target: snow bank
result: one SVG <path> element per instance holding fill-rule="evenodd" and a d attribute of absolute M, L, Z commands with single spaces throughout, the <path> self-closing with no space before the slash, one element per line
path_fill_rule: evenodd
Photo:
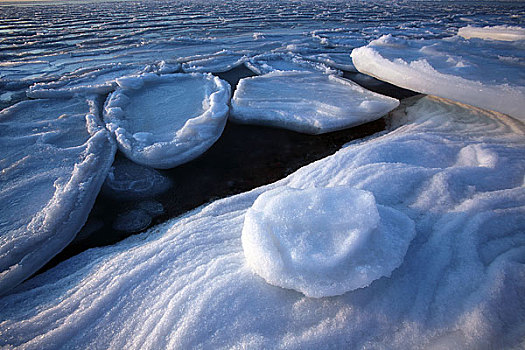
<path fill-rule="evenodd" d="M 303 168 L 280 182 L 215 202 L 113 246 L 89 250 L 26 282 L 9 295 L 0 299 L 0 346 L 27 348 L 186 348 L 379 348 L 397 349 L 418 348 L 517 348 L 524 339 L 525 237 L 525 128 L 522 123 L 501 114 L 471 108 L 449 101 L 426 97 L 409 107 L 404 106 L 395 112 L 391 121 L 392 131 L 350 144 L 333 155 Z M 405 214 L 414 221 L 416 233 L 401 264 L 390 276 L 373 281 L 368 287 L 350 291 L 340 296 L 315 299 L 291 290 L 270 285 L 248 268 L 242 247 L 241 236 L 247 211 L 261 194 L 274 189 L 321 189 L 344 186 L 371 192 L 378 206 L 387 206 Z M 349 206 L 358 204 L 349 198 Z"/>
<path fill-rule="evenodd" d="M 504 113 L 525 121 L 525 71 L 522 64 L 525 53 L 523 46 L 512 43 L 485 41 L 476 40 L 472 41 L 456 37 L 439 40 L 418 40 L 408 41 L 385 35 L 366 46 L 353 50 L 351 55 L 355 66 L 361 72 L 401 87 L 427 94 L 448 98 L 475 106 Z"/>
<path fill-rule="evenodd" d="M 231 103 L 231 113 L 230 118 L 234 121 L 245 123 L 275 126 L 305 133 L 318 134 L 342 129 L 366 123 L 380 118 L 393 109 L 400 103 L 395 99 L 371 92 L 348 80 L 330 75 L 300 71 L 285 72 L 281 71 L 276 71 L 262 76 L 247 78 L 240 80 Z"/>
<path fill-rule="evenodd" d="M 115 135 L 119 148 L 129 159 L 140 164 L 156 168 L 171 168 L 195 158 L 202 154 L 218 139 L 224 128 L 228 114 L 228 104 L 230 97 L 230 88 L 227 83 L 209 74 L 176 74 L 160 76 L 153 74 L 126 77 L 118 79 L 119 88 L 109 96 L 104 109 L 104 120 L 108 129 Z"/>
<path fill-rule="evenodd" d="M 0 294 L 5 293 L 35 272 L 69 243 L 84 224 L 113 160 L 116 149 L 115 143 L 99 121 L 94 103 L 89 104 L 85 99 L 76 98 L 67 100 L 37 100 L 21 102 L 0 112 L 0 157 L 0 208 Z"/>
<path fill-rule="evenodd" d="M 458 29 L 458 35 L 466 39 L 477 38 L 488 40 L 515 41 L 521 40 L 525 40 L 525 28 L 514 26 L 494 26 L 478 27 L 469 26 L 463 27 Z"/>
<path fill-rule="evenodd" d="M 414 224 L 407 216 L 396 210 L 382 206 L 377 206 L 372 192 L 342 186 L 327 188 L 313 188 L 300 190 L 286 187 L 281 187 L 261 194 L 246 214 L 242 234 L 242 242 L 245 256 L 249 266 L 269 283 L 278 286 L 297 290 L 310 297 L 321 297 L 339 295 L 351 290 L 368 286 L 373 281 L 383 276 L 390 276 L 391 272 L 401 264 L 410 242 L 415 235 Z"/>

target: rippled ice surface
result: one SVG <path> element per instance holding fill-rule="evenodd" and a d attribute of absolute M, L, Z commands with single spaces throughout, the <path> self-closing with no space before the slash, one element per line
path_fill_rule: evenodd
<path fill-rule="evenodd" d="M 173 63 L 199 59 L 226 49 L 233 55 L 251 55 L 273 51 L 294 52 L 338 66 L 348 67 L 352 63 L 347 54 L 354 47 L 361 46 L 383 34 L 393 34 L 413 38 L 438 38 L 452 35 L 467 24 L 480 25 L 520 25 L 525 11 L 519 2 L 480 2 L 420 2 L 300 1 L 274 3 L 263 1 L 151 1 L 119 2 L 42 2 L 18 4 L 8 2 L 0 6 L 0 102 L 4 106 L 24 97 L 24 89 L 36 82 L 77 79 L 88 71 L 106 65 L 136 65 L 137 70 L 163 60 Z"/>

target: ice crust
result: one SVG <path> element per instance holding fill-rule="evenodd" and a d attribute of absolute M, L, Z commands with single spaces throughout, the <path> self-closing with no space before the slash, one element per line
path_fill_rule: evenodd
<path fill-rule="evenodd" d="M 277 71 L 287 72 L 288 71 L 307 71 L 319 73 L 334 74 L 338 75 L 341 73 L 336 69 L 334 69 L 320 61 L 308 60 L 297 54 L 291 53 L 271 53 L 269 54 L 263 54 L 252 57 L 245 62 L 245 66 L 256 74 L 261 75 Z"/>
<path fill-rule="evenodd" d="M 35 272 L 69 243 L 84 224 L 110 167 L 116 150 L 116 144 L 100 122 L 95 102 L 81 98 L 24 101 L 0 112 L 0 156 L 0 208 L 0 294 L 4 294 Z"/>
<path fill-rule="evenodd" d="M 522 63 L 525 57 L 525 50 L 521 42 L 511 43 L 497 41 L 475 40 L 466 40 L 458 36 L 437 40 L 406 40 L 386 35 L 371 42 L 366 46 L 354 49 L 351 54 L 355 67 L 361 72 L 401 87 L 427 94 L 448 98 L 475 106 L 504 113 L 524 121 L 525 117 L 525 71 Z"/>
<path fill-rule="evenodd" d="M 104 110 L 104 120 L 108 129 L 115 135 L 119 149 L 131 160 L 139 164 L 162 169 L 171 168 L 194 159 L 206 151 L 220 136 L 224 128 L 228 115 L 228 104 L 230 97 L 230 89 L 229 84 L 210 74 L 191 73 L 185 74 L 175 74 L 159 76 L 155 74 L 148 74 L 124 77 L 117 79 L 118 89 L 108 97 Z"/>
<path fill-rule="evenodd" d="M 302 71 L 275 71 L 262 76 L 246 78 L 240 81 L 231 102 L 231 120 L 243 123 L 274 126 L 311 134 L 319 134 L 342 129 L 366 123 L 380 118 L 399 105 L 398 100 L 369 91 L 350 81 L 336 76 Z"/>
<path fill-rule="evenodd" d="M 466 26 L 468 27 L 463 27 L 458 30 L 458 35 L 466 39 L 477 38 L 488 40 L 515 41 L 521 40 L 525 40 L 525 28 L 514 26 L 490 26 L 480 27 Z"/>
<path fill-rule="evenodd" d="M 188 61 L 182 64 L 182 69 L 186 72 L 197 72 L 220 73 L 225 72 L 243 64 L 248 58 L 244 55 L 239 53 L 235 53 L 224 50 L 211 55 L 203 55 L 195 57 Z"/>
<path fill-rule="evenodd" d="M 246 214 L 242 234 L 242 243 L 248 266 L 269 283 L 280 287 L 294 289 L 310 297 L 322 297 L 339 295 L 351 290 L 368 286 L 373 281 L 383 276 L 390 276 L 391 272 L 401 264 L 410 242 L 415 235 L 414 222 L 400 211 L 382 206 L 378 206 L 371 192 L 343 186 L 327 188 L 298 189 L 282 187 L 266 192 L 259 196 Z"/>
<path fill-rule="evenodd" d="M 411 348 L 518 348 L 524 339 L 525 239 L 525 126 L 513 118 L 433 97 L 423 97 L 410 105 L 405 103 L 390 116 L 388 132 L 349 144 L 333 155 L 302 168 L 279 182 L 212 203 L 113 246 L 89 250 L 22 284 L 11 294 L 0 299 L 0 346 L 20 348 L 117 348 L 140 349 L 177 348 L 372 348 L 404 349 Z M 241 236 L 247 211 L 263 193 L 294 188 L 302 190 L 332 188 L 344 186 L 372 192 L 377 205 L 393 208 L 414 220 L 416 233 L 401 264 L 391 275 L 374 281 L 368 286 L 333 297 L 315 299 L 291 290 L 269 285 L 248 267 L 242 247 Z"/>

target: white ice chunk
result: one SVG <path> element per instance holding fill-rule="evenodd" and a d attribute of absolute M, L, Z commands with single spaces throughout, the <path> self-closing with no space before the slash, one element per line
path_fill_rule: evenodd
<path fill-rule="evenodd" d="M 496 41 L 468 40 L 458 37 L 439 40 L 418 40 L 408 41 L 394 38 L 389 35 L 385 35 L 366 46 L 353 50 L 351 55 L 355 66 L 361 72 L 401 87 L 427 94 L 448 98 L 475 106 L 504 113 L 525 121 L 525 71 L 524 67 L 525 51 L 523 45 Z"/>
<path fill-rule="evenodd" d="M 306 72 L 288 72 L 276 71 L 265 75 L 242 79 L 239 83 L 231 103 L 231 119 L 238 122 L 274 126 L 285 128 L 304 133 L 319 134 L 355 126 L 378 119 L 399 105 L 398 100 L 369 91 L 350 81 L 335 76 Z"/>
<path fill-rule="evenodd" d="M 123 199 L 127 200 L 151 197 L 155 196 L 166 191 L 171 185 L 171 180 L 157 171 L 157 170 L 134 163 L 122 157 L 115 160 L 109 171 L 106 179 L 102 188 L 104 194 L 119 199 Z"/>
<path fill-rule="evenodd" d="M 405 105 L 389 115 L 390 130 L 374 137 L 352 143 L 331 156 L 304 167 L 277 183 L 214 202 L 112 246 L 88 250 L 20 286 L 11 294 L 0 299 L 0 348 L 42 348 L 191 349 L 242 348 L 313 349 L 325 348 L 416 349 L 456 345 L 466 349 L 501 348 L 506 349 L 519 348 L 524 340 L 525 240 L 525 128 L 521 122 L 501 114 L 468 107 L 443 99 L 424 97 L 411 106 Z M 395 232 L 399 228 L 391 217 L 382 213 L 381 206 L 390 207 L 410 217 L 415 222 L 416 234 L 400 266 L 388 277 L 379 278 L 368 286 L 335 297 L 309 298 L 298 292 L 269 285 L 248 267 L 242 246 L 242 233 L 246 213 L 264 192 L 291 187 L 311 191 L 337 186 L 351 187 L 374 193 L 381 224 L 393 224 L 384 232 Z M 374 251 L 393 246 L 394 242 L 387 242 L 384 247 L 370 246 Z M 391 263 L 371 259 L 375 266 Z M 339 205 L 327 205 L 330 210 L 341 209 Z M 303 203 L 291 201 L 294 206 L 301 207 Z M 477 160 L 467 162 L 470 155 Z M 349 198 L 350 205 L 358 205 Z"/>
<path fill-rule="evenodd" d="M 495 26 L 475 27 L 470 25 L 466 27 L 459 28 L 458 35 L 466 39 L 477 38 L 488 40 L 515 41 L 521 40 L 525 40 L 525 28 L 514 26 Z"/>
<path fill-rule="evenodd" d="M 230 88 L 227 83 L 209 74 L 176 74 L 160 76 L 153 74 L 127 77 L 118 79 L 119 88 L 109 96 L 104 109 L 104 118 L 108 128 L 115 134 L 120 150 L 130 159 L 140 164 L 157 168 L 171 168 L 195 158 L 202 154 L 218 139 L 224 128 L 228 114 L 228 104 L 230 96 Z"/>
<path fill-rule="evenodd" d="M 393 209 L 377 205 L 374 197 L 371 192 L 343 186 L 329 188 L 313 188 L 302 190 L 285 187 L 266 192 L 260 195 L 246 214 L 242 234 L 242 241 L 245 257 L 251 269 L 271 284 L 285 288 L 295 289 L 310 297 L 322 297 L 339 295 L 349 291 L 368 286 L 371 282 L 383 276 L 390 276 L 391 272 L 401 264 L 410 243 L 415 234 L 414 224 L 406 215 Z"/>
<path fill-rule="evenodd" d="M 21 102 L 0 112 L 0 208 L 0 294 L 4 293 L 35 272 L 69 243 L 84 224 L 113 160 L 116 149 L 115 143 L 95 115 L 97 108 L 84 99 L 77 98 L 65 100 L 37 100 Z"/>
<path fill-rule="evenodd" d="M 270 54 L 263 54 L 250 58 L 244 65 L 256 74 L 260 75 L 278 71 L 306 71 L 331 74 L 340 74 L 340 72 L 320 62 L 315 62 L 306 60 L 298 55 L 290 53 L 274 53 Z"/>

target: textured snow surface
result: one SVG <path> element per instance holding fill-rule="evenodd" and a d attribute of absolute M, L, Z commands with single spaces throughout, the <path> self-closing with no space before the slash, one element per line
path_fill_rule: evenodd
<path fill-rule="evenodd" d="M 108 129 L 115 135 L 119 149 L 131 160 L 142 165 L 158 168 L 171 168 L 196 158 L 207 150 L 220 136 L 224 128 L 228 115 L 228 104 L 230 97 L 230 87 L 227 83 L 209 74 L 176 74 L 159 76 L 152 73 L 138 76 L 130 76 L 117 79 L 118 89 L 108 97 L 104 110 L 104 120 Z"/>
<path fill-rule="evenodd" d="M 423 93 L 448 98 L 475 106 L 504 113 L 525 121 L 525 70 L 522 65 L 525 60 L 525 47 L 523 41 L 511 42 L 476 40 L 466 40 L 457 36 L 439 40 L 406 40 L 385 35 L 366 46 L 354 49 L 351 54 L 354 64 L 359 71 L 398 86 Z"/>
<path fill-rule="evenodd" d="M 180 348 L 346 348 L 503 348 L 518 347 L 524 338 L 525 240 L 525 126 L 520 122 L 501 114 L 470 108 L 445 100 L 425 97 L 410 107 L 402 107 L 393 113 L 390 132 L 350 144 L 331 156 L 302 168 L 280 182 L 215 202 L 113 246 L 89 250 L 22 284 L 11 294 L 0 299 L 0 346 L 22 348 L 115 348 L 139 349 Z M 378 207 L 385 206 L 401 212 L 414 221 L 416 233 L 401 264 L 390 276 L 376 280 L 366 287 L 328 298 L 309 298 L 300 293 L 268 284 L 248 267 L 242 247 L 241 236 L 247 211 L 261 194 L 271 190 L 331 188 L 345 186 L 372 192 Z M 348 205 L 358 205 L 351 198 Z"/>
<path fill-rule="evenodd" d="M 469 26 L 458 29 L 458 35 L 465 38 L 465 39 L 478 38 L 489 40 L 514 41 L 525 40 L 525 28 L 513 26 L 496 26 L 476 27 Z"/>
<path fill-rule="evenodd" d="M 113 160 L 116 149 L 114 142 L 99 120 L 94 102 L 80 98 L 59 100 L 37 100 L 22 102 L 0 112 L 0 208 L 0 294 L 5 293 L 35 272 L 69 243 L 84 224 Z"/>
<path fill-rule="evenodd" d="M 331 75 L 299 71 L 275 71 L 262 76 L 246 78 L 240 81 L 231 102 L 231 119 L 238 122 L 274 126 L 305 133 L 318 134 L 343 129 L 378 119 L 399 105 L 398 100 L 369 91 L 351 81 Z"/>
<path fill-rule="evenodd" d="M 351 290 L 367 286 L 373 281 L 383 276 L 389 276 L 391 272 L 401 264 L 410 242 L 415 234 L 413 221 L 399 211 L 383 206 L 377 206 L 374 196 L 371 192 L 343 186 L 325 188 L 312 188 L 300 190 L 286 187 L 282 187 L 263 193 L 246 213 L 242 234 L 242 243 L 246 259 L 250 267 L 270 284 L 299 291 L 310 297 L 319 297 L 339 295 Z"/>

